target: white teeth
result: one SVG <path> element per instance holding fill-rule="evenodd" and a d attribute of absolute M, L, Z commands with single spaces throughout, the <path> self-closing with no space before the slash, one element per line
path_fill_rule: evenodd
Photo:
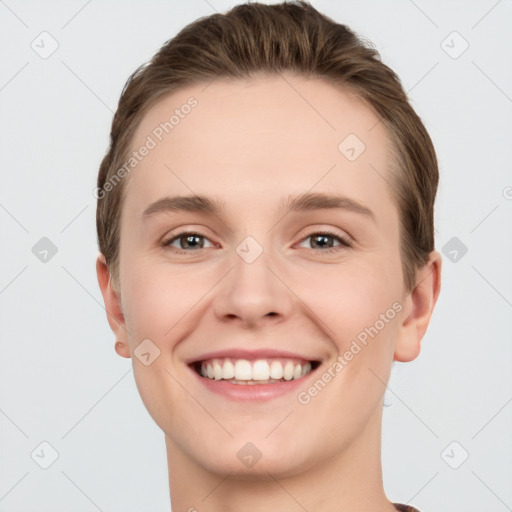
<path fill-rule="evenodd" d="M 228 360 L 227 359 L 224 363 L 223 368 L 223 379 L 230 379 L 234 378 L 235 374 L 235 368 L 233 364 Z"/>
<path fill-rule="evenodd" d="M 297 361 L 282 359 L 260 359 L 252 362 L 248 360 L 242 359 L 237 360 L 231 359 L 214 359 L 207 361 L 202 361 L 200 368 L 200 374 L 204 377 L 213 380 L 227 380 L 234 384 L 244 384 L 248 385 L 261 384 L 269 384 L 277 382 L 288 381 L 303 377 L 312 371 L 312 367 L 310 362 L 303 364 Z"/>
<path fill-rule="evenodd" d="M 282 364 L 278 361 L 272 361 L 271 365 L 270 366 L 270 377 L 273 379 L 281 379 L 283 376 L 283 368 Z"/>
<path fill-rule="evenodd" d="M 213 366 L 214 376 L 215 380 L 221 380 L 223 377 L 223 368 L 216 359 L 213 362 Z"/>
<path fill-rule="evenodd" d="M 268 362 L 265 360 L 257 360 L 252 367 L 252 380 L 262 381 L 264 380 L 268 380 L 270 375 L 270 370 Z"/>
<path fill-rule="evenodd" d="M 292 379 L 294 375 L 294 366 L 292 362 L 288 361 L 285 366 L 283 371 L 283 375 L 284 379 L 288 381 Z"/>
<path fill-rule="evenodd" d="M 252 380 L 252 367 L 250 362 L 246 360 L 241 359 L 236 361 L 235 366 L 235 379 L 240 380 Z"/>

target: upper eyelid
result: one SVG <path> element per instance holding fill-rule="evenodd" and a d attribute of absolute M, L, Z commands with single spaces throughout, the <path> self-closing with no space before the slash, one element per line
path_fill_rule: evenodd
<path fill-rule="evenodd" d="M 168 237 L 164 237 L 162 240 L 162 245 L 168 245 L 172 242 L 173 242 L 182 237 L 187 235 L 191 236 L 194 235 L 199 236 L 208 240 L 215 246 L 215 242 L 208 236 L 203 234 L 198 231 L 190 230 L 184 230 L 186 231 L 179 232 L 175 234 L 173 234 Z"/>
<path fill-rule="evenodd" d="M 299 244 L 312 237 L 316 235 L 320 235 L 327 236 L 338 239 L 342 245 L 349 246 L 347 247 L 352 247 L 354 240 L 348 235 L 343 235 L 323 230 L 312 232 L 312 233 L 303 237 L 299 240 Z"/>
<path fill-rule="evenodd" d="M 167 231 L 161 239 L 163 242 L 172 240 L 180 237 L 186 235 L 199 235 L 203 237 L 211 240 L 211 236 L 216 237 L 220 236 L 212 230 L 201 225 L 197 225 L 198 227 L 193 226 L 189 228 L 178 228 Z M 202 231 L 206 231 L 207 229 L 212 235 L 207 235 Z"/>
<path fill-rule="evenodd" d="M 355 242 L 355 239 L 346 231 L 340 228 L 331 227 L 325 228 L 312 228 L 309 226 L 306 228 L 308 233 L 302 236 L 299 241 L 302 241 L 314 235 L 319 235 L 323 234 L 344 240 L 348 242 Z"/>

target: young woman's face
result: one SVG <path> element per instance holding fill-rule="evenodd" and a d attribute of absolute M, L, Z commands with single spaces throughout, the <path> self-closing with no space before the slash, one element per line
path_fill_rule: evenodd
<path fill-rule="evenodd" d="M 144 116 L 131 146 L 141 159 L 129 174 L 121 221 L 120 262 L 121 301 L 126 331 L 120 329 L 118 338 L 126 342 L 133 360 L 136 383 L 149 413 L 165 433 L 169 452 L 177 461 L 221 473 L 291 475 L 348 452 L 350 447 L 365 440 L 370 455 L 378 447 L 382 401 L 398 337 L 408 310 L 400 257 L 398 211 L 392 192 L 388 136 L 376 115 L 356 97 L 320 80 L 285 74 L 281 76 L 260 76 L 251 82 L 219 80 L 186 88 L 164 98 Z M 240 382 L 232 381 L 234 371 Z"/>

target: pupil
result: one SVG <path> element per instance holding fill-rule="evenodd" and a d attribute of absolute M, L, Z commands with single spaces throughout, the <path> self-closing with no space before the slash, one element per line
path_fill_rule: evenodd
<path fill-rule="evenodd" d="M 193 247 L 197 247 L 197 245 L 194 245 L 194 239 L 197 243 L 197 239 L 201 238 L 200 236 L 194 235 L 190 235 L 182 237 L 182 243 L 185 239 L 185 244 L 181 243 L 182 247 L 182 248 Z M 201 243 L 197 244 L 201 247 L 204 245 Z"/>
<path fill-rule="evenodd" d="M 314 241 L 314 246 L 327 247 L 332 247 L 333 245 L 331 237 L 328 235 L 318 235 L 313 239 Z M 317 240 L 321 240 L 320 244 L 318 244 Z"/>

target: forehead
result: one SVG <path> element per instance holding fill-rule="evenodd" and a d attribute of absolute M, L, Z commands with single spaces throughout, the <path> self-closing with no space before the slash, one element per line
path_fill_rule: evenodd
<path fill-rule="evenodd" d="M 314 188 L 316 192 L 338 190 L 371 202 L 386 196 L 391 199 L 386 177 L 389 173 L 389 140 L 384 127 L 374 112 L 355 93 L 318 78 L 308 78 L 290 73 L 277 75 L 257 75 L 253 78 L 240 80 L 217 79 L 210 83 L 195 84 L 167 95 L 148 110 L 134 134 L 131 149 L 135 152 L 144 146 L 151 147 L 129 175 L 127 198 L 142 203 L 157 199 L 167 186 L 175 193 L 188 194 L 213 192 L 227 199 L 236 201 L 281 199 L 283 189 L 291 194 L 304 192 Z"/>

